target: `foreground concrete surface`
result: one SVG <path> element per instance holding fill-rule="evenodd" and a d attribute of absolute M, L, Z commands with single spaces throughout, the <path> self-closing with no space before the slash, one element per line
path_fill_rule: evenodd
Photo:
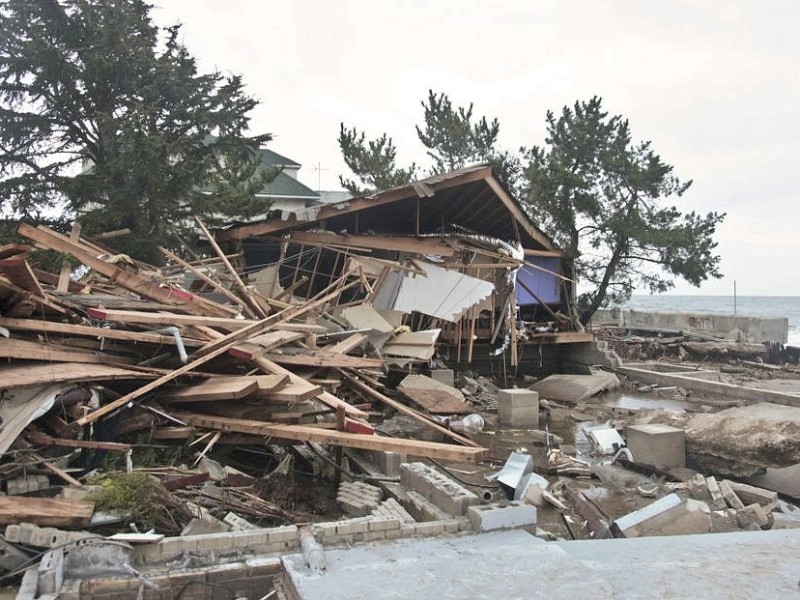
<path fill-rule="evenodd" d="M 288 592 L 303 600 L 370 599 L 511 599 L 632 598 L 800 598 L 800 529 L 648 538 L 554 542 L 545 542 L 522 531 L 504 531 L 456 538 L 386 543 L 325 552 L 328 572 L 312 575 L 299 554 L 283 558 Z"/>

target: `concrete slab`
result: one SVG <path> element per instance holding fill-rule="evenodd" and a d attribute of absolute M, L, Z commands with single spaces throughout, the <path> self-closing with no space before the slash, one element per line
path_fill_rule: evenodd
<path fill-rule="evenodd" d="M 378 597 L 389 600 L 429 598 L 512 599 L 608 598 L 635 599 L 690 598 L 797 598 L 800 567 L 800 529 L 625 539 L 545 542 L 519 530 L 489 533 L 450 539 L 409 540 L 326 551 L 328 569 L 326 574 L 312 574 L 300 554 L 283 558 L 288 582 L 303 600 L 369 599 Z"/>
<path fill-rule="evenodd" d="M 284 558 L 284 565 L 289 583 L 303 600 L 351 600 L 380 598 L 387 600 L 428 598 L 515 599 L 546 597 L 550 600 L 590 597 L 594 600 L 612 598 L 612 586 L 602 577 L 587 576 L 575 570 L 577 565 L 564 550 L 524 532 L 508 531 L 444 540 L 400 541 L 326 552 L 327 572 L 321 575 L 311 573 L 300 554 Z"/>
<path fill-rule="evenodd" d="M 598 373 L 590 375 L 578 375 L 558 374 L 549 376 L 529 388 L 538 392 L 541 398 L 557 401 L 578 402 L 591 397 L 603 391 L 619 389 L 620 383 L 616 376 L 610 373 Z"/>

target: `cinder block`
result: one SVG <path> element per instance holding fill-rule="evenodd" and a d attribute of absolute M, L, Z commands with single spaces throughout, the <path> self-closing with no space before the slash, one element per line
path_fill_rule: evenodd
<path fill-rule="evenodd" d="M 434 380 L 454 388 L 455 384 L 454 371 L 451 369 L 432 369 L 430 373 L 430 377 Z"/>
<path fill-rule="evenodd" d="M 417 492 L 451 515 L 465 515 L 468 507 L 479 503 L 479 497 L 452 479 L 440 473 L 436 470 L 422 463 L 406 463 L 401 466 L 401 481 L 409 489 Z"/>
<path fill-rule="evenodd" d="M 388 475 L 396 475 L 398 472 L 401 464 L 407 462 L 407 455 L 402 453 L 381 451 L 371 451 L 372 462 L 385 474 Z"/>
<path fill-rule="evenodd" d="M 769 511 L 757 503 L 753 503 L 741 509 L 736 511 L 736 518 L 740 527 L 745 528 L 754 528 L 753 526 L 763 529 L 769 527 L 770 519 Z"/>
<path fill-rule="evenodd" d="M 275 558 L 255 557 L 244 560 L 247 568 L 247 576 L 252 577 L 277 574 L 282 572 L 282 568 L 281 559 Z"/>
<path fill-rule="evenodd" d="M 686 447 L 684 430 L 666 425 L 653 423 L 653 424 L 633 425 L 626 427 L 626 445 L 631 452 L 635 462 L 654 466 L 659 469 L 664 469 L 672 467 L 685 468 Z"/>
<path fill-rule="evenodd" d="M 21 495 L 46 489 L 50 487 L 48 476 L 42 475 L 28 475 L 6 481 L 8 495 Z"/>
<path fill-rule="evenodd" d="M 400 520 L 392 518 L 376 518 L 369 521 L 369 531 L 371 532 L 384 531 L 392 529 L 399 529 L 401 525 Z"/>
<path fill-rule="evenodd" d="M 504 389 L 497 392 L 498 411 L 498 422 L 503 425 L 518 427 L 537 427 L 539 423 L 539 396 L 537 392 L 525 389 Z"/>
<path fill-rule="evenodd" d="M 535 527 L 537 522 L 537 511 L 536 507 L 518 502 L 511 502 L 506 504 L 491 504 L 469 507 L 468 516 L 473 528 L 477 531 L 490 531 L 500 529 L 510 529 L 528 526 Z"/>

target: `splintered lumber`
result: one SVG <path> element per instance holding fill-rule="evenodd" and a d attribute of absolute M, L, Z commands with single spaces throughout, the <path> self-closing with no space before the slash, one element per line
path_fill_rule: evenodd
<path fill-rule="evenodd" d="M 232 355 L 244 360 L 251 360 L 265 353 L 284 345 L 304 338 L 304 334 L 290 331 L 270 331 L 270 332 L 253 337 L 244 342 L 240 343 L 231 350 Z"/>
<path fill-rule="evenodd" d="M 239 293 L 242 301 L 252 312 L 254 316 L 261 317 L 266 317 L 268 313 L 250 295 L 244 282 L 241 278 L 217 243 L 215 239 L 198 216 L 194 216 L 195 221 L 205 236 L 208 243 L 220 258 L 223 264 L 232 276 L 235 287 Z"/>
<path fill-rule="evenodd" d="M 342 369 L 341 373 L 354 388 L 376 399 L 402 413 L 413 418 L 418 421 L 463 444 L 470 446 L 477 447 L 477 443 L 448 429 L 433 421 L 424 415 L 413 409 L 373 389 L 362 381 L 356 376 Z"/>
<path fill-rule="evenodd" d="M 45 294 L 27 261 L 19 258 L 13 258 L 9 259 L 0 259 L 0 273 L 4 276 L 12 283 L 23 289 L 31 292 L 39 297 L 44 298 Z"/>
<path fill-rule="evenodd" d="M 374 435 L 357 434 L 340 431 L 320 429 L 315 427 L 298 425 L 285 425 L 207 415 L 179 413 L 177 417 L 193 425 L 210 429 L 313 442 L 370 450 L 388 451 L 438 459 L 476 462 L 485 457 L 487 450 L 480 447 L 470 447 L 416 440 L 382 437 Z"/>
<path fill-rule="evenodd" d="M 261 399 L 275 401 L 295 403 L 313 399 L 323 392 L 321 387 L 306 381 L 299 377 L 293 381 L 290 381 L 284 385 L 276 389 L 267 391 L 259 391 L 256 396 Z"/>
<path fill-rule="evenodd" d="M 181 367 L 141 387 L 136 390 L 117 399 L 103 406 L 89 414 L 75 421 L 76 425 L 83 426 L 117 409 L 142 396 L 168 382 L 180 376 L 193 370 L 199 366 L 226 352 L 236 344 L 236 340 L 227 343 L 223 343 L 208 353 Z M 217 341 L 221 341 L 229 336 L 225 336 Z"/>
<path fill-rule="evenodd" d="M 98 353 L 80 352 L 70 348 L 50 345 L 25 340 L 0 338 L 0 358 L 9 358 L 29 360 L 83 363 L 125 363 L 132 362 L 130 358 L 113 355 Z"/>
<path fill-rule="evenodd" d="M 137 274 L 119 267 L 99 258 L 84 246 L 43 226 L 36 228 L 22 222 L 19 228 L 19 233 L 45 247 L 70 254 L 87 266 L 128 290 L 153 300 L 172 306 L 180 306 L 184 311 L 205 313 L 211 309 L 205 302 L 201 304 L 195 301 L 195 297 L 191 294 L 167 287 L 162 287 L 143 278 Z"/>
<path fill-rule="evenodd" d="M 224 317 L 199 316 L 195 315 L 184 315 L 168 312 L 150 312 L 110 309 L 90 308 L 86 310 L 92 318 L 114 322 L 127 323 L 155 326 L 179 326 L 198 325 L 216 327 L 228 330 L 239 330 L 251 325 L 255 322 L 251 320 L 236 319 Z"/>
<path fill-rule="evenodd" d="M 131 450 L 132 446 L 128 444 L 112 442 L 108 442 L 88 440 L 82 440 L 59 438 L 53 438 L 39 432 L 31 431 L 26 434 L 31 443 L 38 445 L 66 447 L 113 451 L 124 453 Z"/>
<path fill-rule="evenodd" d="M 0 389 L 7 389 L 34 386 L 53 383 L 72 382 L 108 381 L 138 379 L 151 379 L 157 377 L 155 373 L 104 364 L 88 364 L 69 362 L 0 366 Z"/>
<path fill-rule="evenodd" d="M 163 247 L 159 246 L 158 249 L 164 256 L 177 263 L 211 286 L 237 305 L 242 304 L 242 300 L 219 283 L 207 275 L 197 268 Z"/>
<path fill-rule="evenodd" d="M 94 510 L 94 503 L 74 502 L 63 500 L 22 496 L 6 496 L 0 498 L 0 524 L 9 524 L 30 523 L 41 526 L 46 526 L 70 528 L 80 528 L 89 526 Z"/>
<path fill-rule="evenodd" d="M 342 354 L 346 354 L 354 349 L 358 347 L 368 339 L 367 335 L 363 333 L 354 333 L 335 344 L 325 347 L 325 350 L 332 353 Z"/>
<path fill-rule="evenodd" d="M 32 319 L 23 319 L 0 317 L 0 326 L 15 330 L 21 330 L 48 333 L 60 333 L 70 335 L 150 343 L 175 345 L 176 341 L 173 336 L 153 333 L 112 329 Z M 185 346 L 190 347 L 200 346 L 205 342 L 183 336 L 182 340 Z"/>
<path fill-rule="evenodd" d="M 292 354 L 286 353 L 271 353 L 263 355 L 263 357 L 279 364 L 291 365 L 305 367 L 314 367 L 333 368 L 338 367 L 376 369 L 381 369 L 384 364 L 382 360 L 378 359 L 366 358 L 350 356 L 344 354 L 322 351 L 317 352 L 297 353 Z"/>
<path fill-rule="evenodd" d="M 163 399 L 170 402 L 200 402 L 222 400 L 232 400 L 246 397 L 258 390 L 258 384 L 254 378 L 244 377 L 213 377 L 201 383 L 189 386 L 167 394 Z"/>

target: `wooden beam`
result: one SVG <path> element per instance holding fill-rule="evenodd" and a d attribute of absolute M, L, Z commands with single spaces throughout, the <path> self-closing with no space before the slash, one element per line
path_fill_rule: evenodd
<path fill-rule="evenodd" d="M 301 367 L 330 368 L 348 368 L 383 369 L 384 363 L 381 359 L 365 358 L 353 356 L 338 353 L 326 352 L 321 350 L 313 353 L 293 354 L 288 354 L 272 353 L 263 355 L 263 357 L 279 364 L 299 366 Z"/>
<path fill-rule="evenodd" d="M 162 344 L 175 345 L 176 341 L 173 336 L 144 332 L 112 329 L 32 319 L 21 319 L 0 317 L 0 326 L 15 330 L 31 331 L 47 333 L 61 333 L 72 336 L 80 336 Z M 195 339 L 185 337 L 181 338 L 186 347 L 202 346 L 205 342 Z"/>
<path fill-rule="evenodd" d="M 63 293 L 67 293 L 69 290 L 70 276 L 72 269 L 71 265 L 65 260 L 61 269 L 57 286 L 57 291 Z M 78 222 L 74 222 L 72 228 L 70 235 L 70 240 L 77 242 L 80 240 L 81 224 Z"/>
<path fill-rule="evenodd" d="M 207 312 L 207 306 L 199 306 L 193 295 L 171 288 L 164 288 L 143 278 L 137 274 L 128 271 L 99 258 L 75 242 L 45 227 L 35 228 L 23 222 L 19 228 L 19 233 L 47 248 L 67 253 L 72 255 L 85 265 L 108 278 L 113 282 L 128 290 L 148 298 L 170 306 L 178 306 L 190 312 Z"/>
<path fill-rule="evenodd" d="M 232 265 L 225 254 L 221 249 L 212 235 L 198 216 L 194 216 L 194 220 L 205 236 L 207 240 L 233 278 L 234 286 L 239 293 L 243 303 L 250 308 L 256 317 L 266 317 L 268 313 L 263 310 L 260 305 L 251 298 L 248 292 L 246 285 Z"/>
<path fill-rule="evenodd" d="M 177 417 L 195 426 L 218 430 L 305 441 L 371 450 L 389 451 L 403 453 L 414 456 L 419 456 L 450 460 L 477 462 L 486 456 L 487 449 L 479 447 L 467 447 L 441 443 L 358 434 L 298 425 L 286 425 L 190 413 L 177 413 Z"/>
<path fill-rule="evenodd" d="M 528 217 L 515 201 L 509 195 L 497 181 L 491 175 L 485 178 L 487 183 L 497 195 L 513 216 L 531 238 L 542 245 L 544 249 L 551 250 L 557 250 L 551 239 L 533 225 Z"/>
<path fill-rule="evenodd" d="M 415 410 L 373 389 L 362 381 L 357 376 L 343 370 L 340 372 L 354 388 L 376 399 L 402 413 L 434 429 L 460 443 L 469 446 L 478 447 L 477 443 L 442 426 Z"/>
<path fill-rule="evenodd" d="M 335 205 L 323 207 L 312 221 L 300 221 L 293 216 L 288 220 L 272 219 L 265 222 L 252 224 L 229 229 L 219 233 L 219 239 L 244 239 L 249 237 L 272 234 L 308 225 L 331 218 L 359 212 L 366 209 L 374 208 L 412 197 L 420 197 L 412 184 L 375 194 L 371 196 L 348 200 L 345 207 L 337 209 Z M 433 182 L 428 181 L 414 182 L 425 184 L 426 188 L 434 192 L 486 178 L 491 175 L 491 167 L 486 167 L 473 170 L 463 174 Z"/>
<path fill-rule="evenodd" d="M 184 315 L 165 311 L 159 312 L 151 312 L 94 308 L 88 308 L 87 313 L 94 318 L 113 322 L 126 323 L 154 326 L 180 326 L 201 325 L 221 328 L 230 331 L 243 329 L 259 321 L 219 317 L 192 315 Z"/>
<path fill-rule="evenodd" d="M 133 362 L 130 358 L 109 354 L 77 351 L 73 348 L 40 343 L 32 341 L 16 339 L 8 339 L 0 337 L 0 358 L 8 358 L 26 360 L 47 361 L 81 363 L 114 364 L 125 364 Z"/>
<path fill-rule="evenodd" d="M 54 438 L 39 432 L 29 431 L 26 435 L 32 443 L 39 445 L 66 447 L 112 451 L 125 453 L 133 448 L 128 444 L 88 440 L 82 440 L 58 438 Z"/>
<path fill-rule="evenodd" d="M 41 526 L 65 527 L 70 528 L 81 528 L 89 526 L 94 510 L 94 503 L 80 502 L 24 496 L 6 496 L 0 498 L 0 524 L 9 524 L 30 523 Z"/>
<path fill-rule="evenodd" d="M 294 231 L 289 234 L 291 240 L 296 243 L 331 245 L 360 248 L 374 250 L 384 250 L 406 252 L 418 254 L 432 254 L 444 256 L 451 256 L 455 253 L 454 249 L 439 238 L 433 237 L 426 237 L 422 238 L 405 236 L 381 235 L 366 235 L 334 234 L 298 231 Z"/>
<path fill-rule="evenodd" d="M 229 290 L 194 266 L 187 262 L 164 247 L 160 246 L 157 249 L 167 258 L 177 263 L 185 269 L 189 271 L 202 280 L 224 295 L 237 306 L 241 306 L 243 301 Z"/>

